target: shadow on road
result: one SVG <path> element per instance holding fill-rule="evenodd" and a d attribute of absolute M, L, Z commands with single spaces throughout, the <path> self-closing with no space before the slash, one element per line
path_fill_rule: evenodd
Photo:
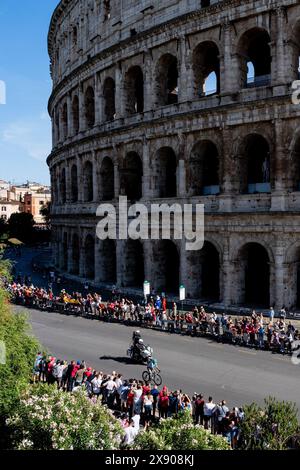
<path fill-rule="evenodd" d="M 129 364 L 134 364 L 134 363 L 130 358 L 124 357 L 105 356 L 104 356 L 99 357 L 100 360 L 112 360 L 120 363 Z"/>

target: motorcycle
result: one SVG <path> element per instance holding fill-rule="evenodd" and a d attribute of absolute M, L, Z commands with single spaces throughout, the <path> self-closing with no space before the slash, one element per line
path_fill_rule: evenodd
<path fill-rule="evenodd" d="M 138 362 L 147 363 L 148 360 L 151 356 L 152 358 L 153 350 L 149 345 L 145 345 L 144 349 L 140 350 L 132 345 L 131 344 L 129 348 L 127 351 L 127 355 L 133 360 Z"/>

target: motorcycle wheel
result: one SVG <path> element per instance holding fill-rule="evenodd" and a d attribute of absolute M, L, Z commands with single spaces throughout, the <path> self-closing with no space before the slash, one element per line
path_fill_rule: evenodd
<path fill-rule="evenodd" d="M 160 374 L 156 373 L 154 373 L 153 382 L 154 380 L 155 385 L 160 386 L 162 383 L 162 378 Z"/>
<path fill-rule="evenodd" d="M 150 374 L 147 370 L 143 372 L 142 377 L 144 381 L 144 382 L 148 382 L 148 384 L 151 380 Z"/>

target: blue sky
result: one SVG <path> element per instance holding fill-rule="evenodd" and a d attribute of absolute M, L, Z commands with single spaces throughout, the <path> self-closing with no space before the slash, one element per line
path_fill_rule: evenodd
<path fill-rule="evenodd" d="M 51 149 L 51 130 L 50 121 L 47 111 L 47 103 L 52 86 L 49 70 L 49 60 L 47 52 L 47 35 L 50 18 L 59 0 L 18 0 L 14 2 L 10 0 L 0 0 L 0 79 L 6 83 L 6 105 L 0 105 L 0 179 L 4 179 L 14 182 L 38 181 L 44 183 L 49 183 L 49 176 L 46 158 Z"/>

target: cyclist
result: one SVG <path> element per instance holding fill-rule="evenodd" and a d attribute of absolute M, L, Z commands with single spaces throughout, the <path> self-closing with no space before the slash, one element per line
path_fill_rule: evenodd
<path fill-rule="evenodd" d="M 150 374 L 155 370 L 158 372 L 160 372 L 160 370 L 158 368 L 158 362 L 155 358 L 151 357 L 149 357 L 147 364 L 147 369 Z"/>

